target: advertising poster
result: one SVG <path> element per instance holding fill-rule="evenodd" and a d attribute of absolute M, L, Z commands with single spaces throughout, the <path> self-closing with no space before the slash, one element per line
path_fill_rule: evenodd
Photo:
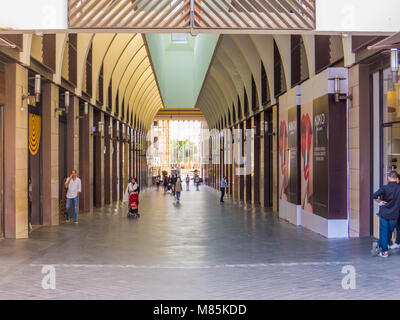
<path fill-rule="evenodd" d="M 282 200 L 288 201 L 288 183 L 289 179 L 288 162 L 288 118 L 288 114 L 287 110 L 279 113 L 279 139 L 278 143 L 279 153 L 279 199 Z"/>
<path fill-rule="evenodd" d="M 329 104 L 328 95 L 327 95 L 314 100 L 313 105 L 313 151 L 313 192 L 312 196 L 313 212 L 321 217 L 328 218 L 328 139 L 328 110 Z"/>
<path fill-rule="evenodd" d="M 314 212 L 313 205 L 313 190 L 314 192 L 313 183 L 314 183 L 313 176 L 313 147 L 314 149 L 313 140 L 313 102 L 309 102 L 301 107 L 300 129 L 301 139 L 301 158 L 300 162 L 301 168 L 301 204 L 302 210 L 312 213 Z"/>
<path fill-rule="evenodd" d="M 294 204 L 298 204 L 298 142 L 298 135 L 297 116 L 298 108 L 294 107 L 288 110 L 288 147 L 289 154 L 288 156 L 289 162 L 288 193 L 288 201 Z"/>

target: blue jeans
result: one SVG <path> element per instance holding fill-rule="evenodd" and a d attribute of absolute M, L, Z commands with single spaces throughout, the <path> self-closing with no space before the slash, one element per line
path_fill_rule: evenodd
<path fill-rule="evenodd" d="M 392 236 L 392 234 L 396 226 L 397 222 L 396 220 L 387 220 L 380 217 L 379 220 L 379 232 L 380 230 L 378 245 L 381 249 L 383 253 L 384 252 L 388 251 L 389 240 Z"/>
<path fill-rule="evenodd" d="M 181 192 L 176 192 L 176 198 L 179 202 L 180 198 Z"/>
<path fill-rule="evenodd" d="M 72 202 L 73 206 L 73 220 L 76 221 L 77 221 L 77 211 L 78 201 L 79 197 L 75 197 L 77 198 L 67 198 L 66 207 L 66 219 L 69 220 L 69 210 Z"/>

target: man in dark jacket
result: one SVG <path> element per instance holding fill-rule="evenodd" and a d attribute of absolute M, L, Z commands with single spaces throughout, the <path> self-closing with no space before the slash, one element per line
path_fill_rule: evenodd
<path fill-rule="evenodd" d="M 398 183 L 398 177 L 396 171 L 391 171 L 388 175 L 388 184 L 383 186 L 373 194 L 373 199 L 378 202 L 379 206 L 380 206 L 378 215 L 379 217 L 379 241 L 373 244 L 372 254 L 377 254 L 381 257 L 388 257 L 388 249 L 389 241 L 396 226 L 399 215 L 400 205 L 400 186 Z"/>

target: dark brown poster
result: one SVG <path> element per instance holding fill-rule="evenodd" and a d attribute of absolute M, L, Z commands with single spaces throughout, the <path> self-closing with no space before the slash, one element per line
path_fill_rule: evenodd
<path fill-rule="evenodd" d="M 328 108 L 329 106 L 328 95 L 315 99 L 313 105 L 313 123 L 314 127 L 313 132 L 313 207 L 314 213 L 324 218 L 328 218 L 328 176 L 329 172 L 328 151 Z"/>

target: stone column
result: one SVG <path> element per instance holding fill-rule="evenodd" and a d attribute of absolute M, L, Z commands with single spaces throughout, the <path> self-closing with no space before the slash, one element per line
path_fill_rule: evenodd
<path fill-rule="evenodd" d="M 273 120 L 272 119 L 273 127 L 273 132 L 276 133 L 273 138 L 273 190 L 272 194 L 273 198 L 272 204 L 273 202 L 273 210 L 274 212 L 278 212 L 278 162 L 278 154 L 277 150 L 278 144 L 278 126 L 279 122 L 278 115 L 278 108 L 275 104 L 275 106 L 273 106 L 273 116 L 272 114 Z"/>
<path fill-rule="evenodd" d="M 92 150 L 96 151 L 93 161 L 96 161 L 96 172 L 93 172 L 95 181 L 94 195 L 95 199 L 95 207 L 104 207 L 104 190 L 105 192 L 104 185 L 104 132 L 99 132 L 99 124 L 100 122 L 104 123 L 104 112 L 99 112 L 95 117 L 94 122 L 95 127 L 96 125 L 96 131 L 94 134 L 97 136 L 91 140 L 97 145 Z"/>
<path fill-rule="evenodd" d="M 90 134 L 93 133 L 93 124 L 94 112 L 93 108 L 89 108 L 88 122 L 89 128 L 89 171 L 89 183 L 90 187 L 89 198 L 89 210 L 92 211 L 94 202 L 93 200 L 94 192 L 93 177 L 94 179 L 93 160 L 93 136 Z"/>
<path fill-rule="evenodd" d="M 106 116 L 104 120 L 104 131 L 105 129 L 104 136 L 104 147 L 106 151 L 105 155 L 104 156 L 104 204 L 107 205 L 111 203 L 111 179 L 112 157 L 112 146 L 111 137 L 109 133 L 109 128 L 112 121 L 111 117 Z"/>
<path fill-rule="evenodd" d="M 257 148 L 256 147 L 256 141 L 257 137 L 255 137 L 257 129 L 259 125 L 258 123 L 255 132 L 252 132 L 251 147 L 252 158 L 251 159 L 252 173 L 250 177 L 251 185 L 251 204 L 254 205 L 258 200 L 256 194 L 259 190 L 258 184 L 259 180 L 257 169 L 259 153 L 259 149 Z M 251 129 L 255 127 L 255 117 L 251 117 Z"/>
<path fill-rule="evenodd" d="M 79 164 L 79 155 L 78 151 L 79 145 L 79 129 L 77 116 L 79 116 L 79 98 L 74 96 L 71 100 L 71 104 L 66 115 L 67 121 L 66 132 L 67 130 L 66 145 L 67 154 L 66 157 L 66 164 L 68 176 L 73 169 L 78 170 Z"/>
<path fill-rule="evenodd" d="M 350 103 L 349 114 L 349 151 L 350 179 L 349 188 L 350 222 L 349 220 L 350 237 L 360 237 L 369 236 L 371 228 L 370 213 L 371 182 L 370 179 L 373 169 L 370 162 L 371 152 L 371 142 L 368 134 L 362 134 L 372 132 L 370 117 L 369 80 L 369 67 L 366 65 L 357 65 L 349 69 L 349 90 L 353 97 Z M 379 150 L 374 151 L 379 153 Z"/>
<path fill-rule="evenodd" d="M 27 188 L 28 176 L 28 116 L 27 101 L 22 101 L 22 96 L 28 94 L 28 73 L 26 69 L 18 64 L 11 63 L 6 65 L 5 72 L 5 80 L 6 98 L 4 112 L 4 151 L 4 186 L 4 211 L 5 233 L 5 238 L 28 238 L 28 192 Z"/>
<path fill-rule="evenodd" d="M 246 199 L 247 197 L 247 181 L 247 177 L 244 164 L 242 166 L 242 172 L 240 177 L 241 189 L 240 187 L 241 197 L 240 196 L 242 202 L 243 200 L 243 203 L 247 203 Z M 246 132 L 247 125 L 246 120 L 243 120 L 242 127 L 242 144 L 241 142 L 242 148 L 241 155 L 244 161 L 244 157 L 246 157 Z M 246 158 L 246 164 L 248 159 Z"/>
<path fill-rule="evenodd" d="M 112 200 L 113 202 L 118 201 L 119 197 L 118 179 L 119 169 L 118 171 L 119 156 L 118 158 L 119 152 L 119 144 L 117 140 L 118 138 L 118 121 L 116 120 L 111 120 L 111 121 L 113 125 L 113 139 L 112 143 L 113 147 L 112 158 L 112 180 L 111 178 L 112 184 Z"/>
<path fill-rule="evenodd" d="M 43 201 L 42 205 L 43 221 L 43 225 L 48 226 L 59 225 L 59 124 L 58 113 L 53 110 L 59 107 L 59 90 L 57 86 L 51 83 L 43 83 L 42 96 L 42 125 L 43 123 L 42 132 L 42 167 L 44 168 L 42 178 L 42 189 Z"/>
<path fill-rule="evenodd" d="M 260 117 L 260 121 L 261 122 L 256 125 L 261 127 L 259 131 L 260 135 L 259 150 L 259 177 L 257 185 L 259 188 L 259 197 L 260 205 L 261 207 L 265 207 L 265 183 L 264 179 L 265 175 L 265 160 L 264 162 L 265 156 L 265 140 L 264 116 L 264 112 L 261 112 Z"/>
<path fill-rule="evenodd" d="M 238 165 L 238 159 L 240 159 L 240 143 L 238 142 L 240 139 L 240 135 L 237 130 L 240 130 L 240 124 L 238 124 L 236 128 L 234 126 L 233 139 L 233 146 L 232 151 L 233 149 L 232 155 L 233 159 L 232 160 L 233 171 L 232 178 L 234 180 L 233 185 L 233 197 L 238 201 L 240 201 L 240 177 L 238 174 L 237 175 L 239 166 Z"/>
<path fill-rule="evenodd" d="M 124 191 L 128 184 L 129 176 L 129 143 L 128 136 L 129 138 L 128 131 L 129 128 L 125 125 L 125 133 L 124 150 L 124 185 L 123 183 Z"/>
<path fill-rule="evenodd" d="M 118 188 L 119 190 L 119 201 L 123 201 L 124 183 L 124 142 L 121 140 L 123 139 L 122 132 L 122 128 L 123 124 L 120 122 L 118 122 L 119 130 L 119 140 L 120 140 L 118 144 L 119 146 L 119 151 L 118 155 L 119 159 L 119 168 L 118 172 L 119 180 L 118 178 L 119 184 Z"/>
<path fill-rule="evenodd" d="M 82 184 L 82 191 L 79 202 L 81 211 L 86 212 L 90 211 L 91 205 L 91 191 L 90 187 L 91 183 L 90 149 L 90 143 L 91 137 L 90 135 L 92 131 L 89 125 L 89 115 L 83 115 L 82 112 L 81 116 L 79 128 L 79 165 L 79 174 Z M 92 112 L 92 108 L 89 108 L 89 114 Z"/>

